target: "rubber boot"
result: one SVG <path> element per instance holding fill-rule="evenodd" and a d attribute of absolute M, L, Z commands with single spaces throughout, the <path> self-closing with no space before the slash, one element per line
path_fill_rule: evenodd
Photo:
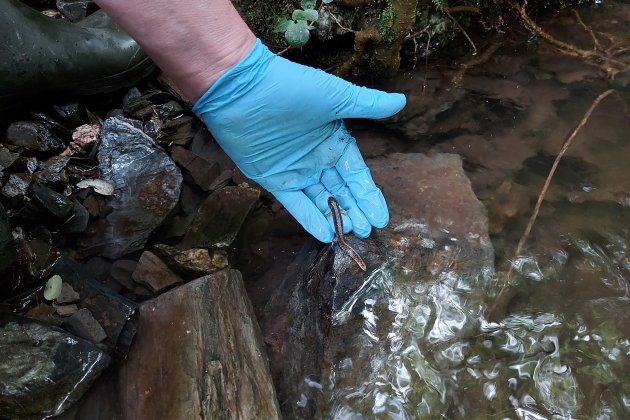
<path fill-rule="evenodd" d="M 86 94 L 110 91 L 133 84 L 152 71 L 155 66 L 134 40 L 120 28 L 101 10 L 78 22 L 74 23 L 50 18 L 15 0 L 0 0 L 0 108 L 36 96 L 61 94 L 65 95 Z"/>

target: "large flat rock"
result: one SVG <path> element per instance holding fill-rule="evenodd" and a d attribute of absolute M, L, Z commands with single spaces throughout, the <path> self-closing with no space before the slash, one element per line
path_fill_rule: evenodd
<path fill-rule="evenodd" d="M 234 270 L 224 270 L 188 283 L 141 305 L 138 332 L 128 358 L 116 368 L 108 372 L 68 418 L 85 419 L 188 419 L 279 419 L 279 409 L 269 372 L 267 358 L 262 346 L 261 336 L 239 272 Z"/>

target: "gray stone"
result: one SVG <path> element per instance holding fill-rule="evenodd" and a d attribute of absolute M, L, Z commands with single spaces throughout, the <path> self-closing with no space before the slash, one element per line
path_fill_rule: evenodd
<path fill-rule="evenodd" d="M 72 315 L 78 312 L 78 308 L 76 304 L 71 304 L 69 305 L 53 305 L 57 314 L 62 317 L 67 317 Z"/>
<path fill-rule="evenodd" d="M 104 123 L 98 157 L 101 178 L 115 186 L 115 194 L 107 199 L 108 205 L 113 208 L 106 218 L 107 225 L 105 229 L 100 229 L 88 239 L 86 246 L 90 247 L 99 246 L 101 255 L 107 258 L 114 259 L 139 249 L 143 248 L 149 235 L 164 219 L 176 205 L 180 194 L 182 176 L 178 167 L 161 148 L 140 130 L 116 118 L 109 118 Z"/>
<path fill-rule="evenodd" d="M 120 284 L 125 287 L 129 290 L 133 290 L 135 286 L 133 283 L 133 279 L 132 275 L 137 265 L 137 261 L 131 260 L 118 260 L 112 263 L 109 271 L 109 275 Z"/>
<path fill-rule="evenodd" d="M 71 217 L 73 216 L 75 203 L 67 197 L 54 191 L 49 188 L 40 186 L 35 186 L 33 195 L 26 205 L 16 214 L 17 218 L 23 223 L 31 223 L 36 225 L 43 224 L 49 227 L 58 228 Z"/>
<path fill-rule="evenodd" d="M 0 383 L 0 413 L 8 418 L 42 418 L 59 414 L 78 399 L 107 366 L 110 358 L 92 343 L 71 335 L 64 331 L 41 324 L 15 315 L 0 313 Z"/>
<path fill-rule="evenodd" d="M 175 273 L 162 261 L 154 254 L 149 251 L 144 251 L 139 260 L 137 266 L 132 275 L 134 281 L 147 286 L 156 294 L 179 283 L 183 283 L 183 279 Z"/>
<path fill-rule="evenodd" d="M 128 358 L 95 386 L 77 408 L 74 418 L 99 420 L 114 419 L 280 419 L 279 410 L 259 330 L 239 272 L 232 270 L 224 270 L 181 286 L 141 305 L 138 333 Z"/>
<path fill-rule="evenodd" d="M 12 198 L 18 196 L 24 196 L 28 194 L 29 188 L 31 183 L 32 177 L 29 173 L 19 173 L 17 174 L 11 174 L 2 188 L 1 192 L 4 196 L 8 198 Z"/>
<path fill-rule="evenodd" d="M 107 335 L 101 326 L 89 310 L 85 308 L 81 308 L 66 321 L 64 322 L 64 326 L 69 330 L 78 336 L 94 342 L 98 343 L 106 339 Z"/>
<path fill-rule="evenodd" d="M 70 284 L 63 282 L 62 285 L 62 289 L 60 295 L 57 297 L 56 302 L 61 304 L 66 303 L 70 303 L 78 301 L 80 298 L 79 294 L 74 290 Z"/>

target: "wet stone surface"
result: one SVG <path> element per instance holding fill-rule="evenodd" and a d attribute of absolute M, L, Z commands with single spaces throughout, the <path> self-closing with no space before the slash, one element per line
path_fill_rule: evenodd
<path fill-rule="evenodd" d="M 11 418 L 32 418 L 43 415 L 56 415 L 75 402 L 109 364 L 109 356 L 89 341 L 78 338 L 63 331 L 18 316 L 0 313 L 0 351 L 3 355 L 3 360 L 0 366 L 0 413 Z"/>
<path fill-rule="evenodd" d="M 99 146 L 99 165 L 103 179 L 114 185 L 116 194 L 107 199 L 112 211 L 107 215 L 105 227 L 95 232 L 93 236 L 86 241 L 88 247 L 92 247 L 102 255 L 109 258 L 116 258 L 136 250 L 143 248 L 151 231 L 157 227 L 175 206 L 179 197 L 183 177 L 179 169 L 163 150 L 141 131 L 116 118 L 110 118 L 104 122 L 102 140 Z"/>

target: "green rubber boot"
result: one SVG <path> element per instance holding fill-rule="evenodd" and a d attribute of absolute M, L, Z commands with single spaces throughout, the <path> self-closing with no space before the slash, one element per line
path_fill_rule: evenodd
<path fill-rule="evenodd" d="M 99 11 L 76 23 L 52 19 L 21 3 L 17 0 L 0 0 L 0 108 L 6 108 L 24 99 L 36 96 L 87 94 L 110 91 L 131 85 L 151 72 L 154 67 L 153 63 L 134 41 L 103 12 Z"/>

